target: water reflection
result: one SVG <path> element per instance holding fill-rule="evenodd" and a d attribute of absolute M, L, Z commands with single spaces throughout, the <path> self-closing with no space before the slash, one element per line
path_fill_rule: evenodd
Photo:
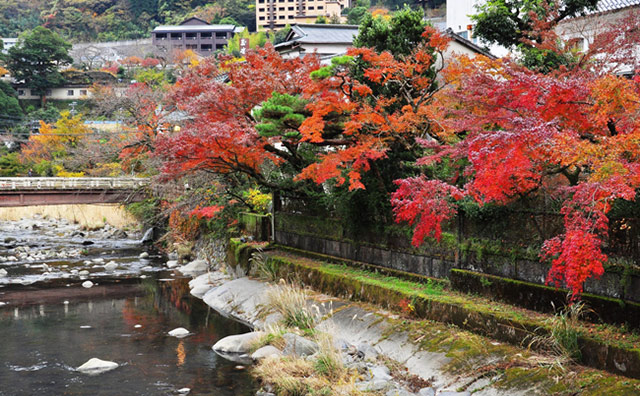
<path fill-rule="evenodd" d="M 252 395 L 256 391 L 246 372 L 235 370 L 235 364 L 218 357 L 210 348 L 220 337 L 249 331 L 244 326 L 226 319 L 210 311 L 206 305 L 188 295 L 188 286 L 185 279 L 159 283 L 148 279 L 138 285 L 128 285 L 133 291 L 120 298 L 95 298 L 88 301 L 64 303 L 63 299 L 45 304 L 0 308 L 0 395 L 30 395 L 40 393 L 49 395 L 174 395 L 177 389 L 189 387 L 192 395 Z M 93 357 L 117 362 L 122 365 L 116 370 L 93 377 L 77 373 L 73 369 Z M 195 334 L 182 340 L 167 336 L 167 332 L 177 327 L 185 327 Z"/>

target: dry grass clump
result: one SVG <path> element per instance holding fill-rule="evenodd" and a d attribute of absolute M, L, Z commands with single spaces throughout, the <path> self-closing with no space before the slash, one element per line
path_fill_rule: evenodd
<path fill-rule="evenodd" d="M 280 350 L 284 349 L 286 343 L 283 337 L 284 334 L 287 333 L 287 329 L 283 327 L 279 324 L 273 324 L 266 327 L 264 335 L 256 339 L 251 343 L 250 350 L 252 353 L 264 346 L 268 345 L 272 345 Z"/>
<path fill-rule="evenodd" d="M 314 367 L 317 374 L 324 376 L 332 380 L 338 380 L 343 375 L 345 368 L 340 352 L 333 346 L 333 337 L 328 333 L 323 332 L 316 334 L 316 341 L 319 347 L 316 358 L 314 362 Z"/>
<path fill-rule="evenodd" d="M 313 330 L 319 319 L 319 312 L 314 312 L 308 307 L 307 302 L 308 296 L 304 289 L 287 284 L 282 280 L 280 284 L 271 288 L 268 293 L 267 308 L 271 308 L 283 316 L 283 323 L 286 327 L 297 328 L 304 331 Z"/>
<path fill-rule="evenodd" d="M 268 358 L 261 361 L 254 369 L 254 374 L 270 387 L 272 392 L 280 396 L 357 396 L 364 394 L 355 387 L 355 375 L 345 369 L 331 376 L 319 375 L 316 369 L 316 362 L 302 358 L 285 357 L 283 358 Z"/>

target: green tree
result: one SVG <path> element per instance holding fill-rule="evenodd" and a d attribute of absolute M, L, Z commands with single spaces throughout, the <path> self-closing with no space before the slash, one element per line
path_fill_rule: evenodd
<path fill-rule="evenodd" d="M 488 43 L 495 43 L 511 49 L 518 48 L 522 54 L 521 62 L 528 67 L 545 72 L 564 64 L 569 64 L 573 59 L 555 53 L 549 50 L 538 49 L 530 43 L 541 43 L 543 38 L 534 27 L 534 21 L 539 20 L 550 21 L 553 25 L 566 18 L 580 15 L 589 10 L 595 10 L 599 0 L 565 0 L 556 7 L 553 2 L 548 2 L 544 0 L 489 0 L 484 4 L 477 6 L 478 13 L 470 18 L 475 22 L 474 34 Z"/>
<path fill-rule="evenodd" d="M 2 124 L 3 118 L 9 120 L 14 120 L 22 116 L 23 113 L 18 101 L 16 92 L 13 89 L 9 84 L 3 81 L 0 81 L 0 125 Z"/>
<path fill-rule="evenodd" d="M 368 14 L 368 10 L 371 5 L 369 0 L 358 0 L 353 7 L 347 10 L 348 14 L 347 15 L 347 24 L 359 25 L 362 21 L 364 17 Z"/>
<path fill-rule="evenodd" d="M 410 9 L 407 5 L 403 9 L 394 14 L 392 18 L 388 19 L 382 16 L 374 16 L 367 14 L 362 21 L 358 34 L 354 41 L 354 47 L 366 47 L 373 48 L 378 52 L 388 51 L 397 56 L 410 54 L 417 44 L 423 40 L 422 35 L 427 24 L 423 19 L 423 15 L 422 11 Z"/>
<path fill-rule="evenodd" d="M 64 83 L 64 79 L 59 71 L 60 67 L 71 63 L 72 59 L 68 54 L 71 45 L 55 33 L 46 28 L 40 26 L 20 36 L 17 45 L 9 49 L 7 59 L 7 67 L 16 81 L 23 81 L 33 92 L 41 97 L 41 101 L 44 106 L 46 89 Z"/>

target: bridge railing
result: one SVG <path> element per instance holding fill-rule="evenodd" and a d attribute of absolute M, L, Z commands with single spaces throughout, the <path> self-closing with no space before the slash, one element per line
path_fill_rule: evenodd
<path fill-rule="evenodd" d="M 71 178 L 49 177 L 25 177 L 23 178 L 9 177 L 7 178 L 0 178 L 0 191 L 17 190 L 112 190 L 116 189 L 128 190 L 140 188 L 149 184 L 149 179 L 145 178 Z"/>

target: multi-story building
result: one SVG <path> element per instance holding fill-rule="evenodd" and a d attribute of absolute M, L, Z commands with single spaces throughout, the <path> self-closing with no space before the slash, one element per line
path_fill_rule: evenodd
<path fill-rule="evenodd" d="M 218 25 L 210 24 L 199 18 L 194 17 L 186 20 L 179 25 L 175 26 L 158 26 L 152 32 L 152 44 L 161 52 L 166 52 L 192 50 L 203 56 L 211 55 L 214 52 L 223 49 L 234 34 L 243 31 L 245 27 L 238 27 L 230 24 Z"/>
<path fill-rule="evenodd" d="M 313 23 L 320 15 L 327 18 L 340 17 L 342 10 L 351 6 L 351 0 L 256 0 L 256 18 L 257 30 L 276 30 L 297 23 Z"/>

